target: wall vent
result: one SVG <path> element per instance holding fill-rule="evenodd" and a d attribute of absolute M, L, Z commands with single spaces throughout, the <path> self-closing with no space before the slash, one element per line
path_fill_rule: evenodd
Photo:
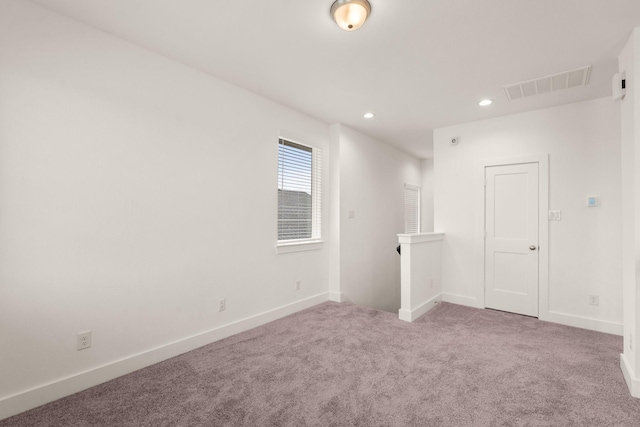
<path fill-rule="evenodd" d="M 580 86 L 585 86 L 588 84 L 591 66 L 586 66 L 580 68 L 525 81 L 502 86 L 509 101 L 516 99 L 537 95 Z"/>

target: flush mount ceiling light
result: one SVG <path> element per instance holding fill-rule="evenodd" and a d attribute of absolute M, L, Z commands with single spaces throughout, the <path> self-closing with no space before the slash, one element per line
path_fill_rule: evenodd
<path fill-rule="evenodd" d="M 488 106 L 492 104 L 493 102 L 493 100 L 489 99 L 482 99 L 478 104 L 478 105 L 483 106 Z"/>
<path fill-rule="evenodd" d="M 332 17 L 339 27 L 346 31 L 354 31 L 361 27 L 371 13 L 371 4 L 366 0 L 336 0 L 332 5 L 330 11 Z"/>
<path fill-rule="evenodd" d="M 371 112 L 367 112 L 365 113 L 364 113 L 363 117 L 367 119 L 371 119 L 371 118 L 375 117 L 375 114 Z"/>

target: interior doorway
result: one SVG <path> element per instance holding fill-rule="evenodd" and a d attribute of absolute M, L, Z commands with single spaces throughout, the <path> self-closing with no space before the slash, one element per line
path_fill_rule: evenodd
<path fill-rule="evenodd" d="M 540 203 L 541 196 L 539 175 L 540 169 L 539 161 L 526 163 L 504 164 L 485 166 L 485 226 L 484 259 L 485 307 L 537 317 L 539 316 L 540 282 Z"/>

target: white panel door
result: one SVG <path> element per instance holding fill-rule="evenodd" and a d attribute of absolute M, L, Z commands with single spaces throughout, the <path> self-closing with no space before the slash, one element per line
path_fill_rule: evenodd
<path fill-rule="evenodd" d="M 538 163 L 520 164 L 485 167 L 486 184 L 485 197 L 485 307 L 538 317 L 538 277 L 539 273 L 538 228 L 538 205 L 539 201 L 538 174 Z"/>

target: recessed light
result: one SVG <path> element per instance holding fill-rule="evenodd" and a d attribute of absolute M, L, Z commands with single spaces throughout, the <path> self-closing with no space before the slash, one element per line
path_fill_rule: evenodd
<path fill-rule="evenodd" d="M 367 119 L 370 119 L 374 117 L 375 115 L 375 114 L 371 112 L 366 112 L 368 113 L 364 113 L 363 117 Z"/>
<path fill-rule="evenodd" d="M 480 107 L 481 106 L 487 106 L 492 104 L 493 102 L 493 100 L 489 99 L 484 99 L 479 102 Z"/>

